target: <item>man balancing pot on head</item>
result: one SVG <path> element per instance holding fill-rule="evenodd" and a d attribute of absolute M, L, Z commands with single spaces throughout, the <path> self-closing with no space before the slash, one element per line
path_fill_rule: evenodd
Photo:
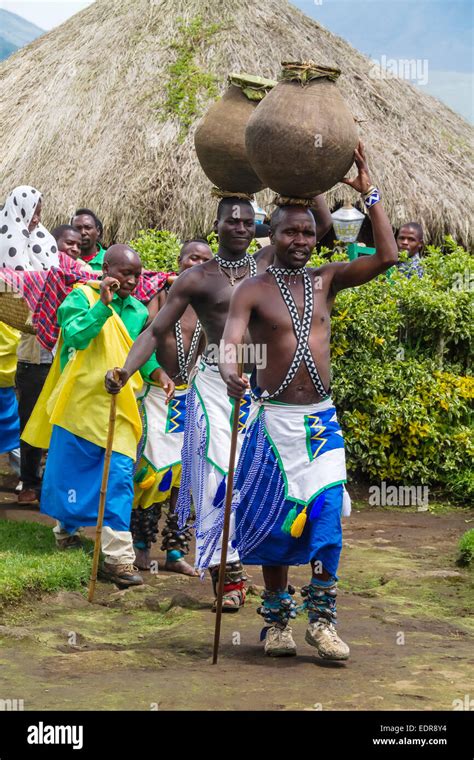
<path fill-rule="evenodd" d="M 207 346 L 188 394 L 182 465 L 181 484 L 177 508 L 182 523 L 188 518 L 191 505 L 191 492 L 196 513 L 197 568 L 210 568 L 213 585 L 217 588 L 220 554 L 220 540 L 222 529 L 218 519 L 221 515 L 229 460 L 233 403 L 219 374 L 216 355 L 222 336 L 232 294 L 248 279 L 265 270 L 268 264 L 264 258 L 258 262 L 246 252 L 255 233 L 255 215 L 250 201 L 228 196 L 219 202 L 214 228 L 219 238 L 218 253 L 212 260 L 181 274 L 171 289 L 165 305 L 160 311 L 152 324 L 136 342 L 120 374 L 120 382 L 115 384 L 110 371 L 107 376 L 107 389 L 116 393 L 142 363 L 156 350 L 160 363 L 172 373 L 161 353 L 161 347 L 189 306 L 193 308 L 203 328 L 207 341 Z M 238 553 L 229 541 L 223 603 L 223 611 L 238 611 L 245 601 L 245 577 Z M 248 394 L 241 412 L 241 434 L 245 428 L 245 420 L 249 405 Z M 217 530 L 216 548 L 210 553 L 208 546 Z"/>
<path fill-rule="evenodd" d="M 141 262 L 137 253 L 124 245 L 112 245 L 105 254 L 103 265 L 104 276 L 101 282 L 75 286 L 58 309 L 58 320 L 61 330 L 56 357 L 40 397 L 23 435 L 29 443 L 49 449 L 41 498 L 41 511 L 57 520 L 54 532 L 58 549 L 70 549 L 81 545 L 79 530 L 82 526 L 95 526 L 97 522 L 99 499 L 109 421 L 110 403 L 102 381 L 108 366 L 123 363 L 134 340 L 141 332 L 148 320 L 148 310 L 132 295 L 141 273 Z M 106 557 L 100 574 L 120 586 L 141 585 L 143 581 L 136 568 L 130 525 L 133 496 L 133 472 L 137 445 L 143 431 L 134 392 L 142 385 L 140 376 L 136 374 L 118 401 L 102 536 L 102 551 Z M 171 397 L 174 386 L 153 357 L 139 369 L 146 381 L 163 382 Z"/>
<path fill-rule="evenodd" d="M 194 310 L 189 305 L 172 332 L 168 333 L 161 344 L 161 356 L 176 386 L 173 399 L 169 401 L 165 390 L 153 383 L 146 383 L 138 397 L 139 408 L 144 424 L 144 434 L 141 442 L 135 482 L 134 508 L 132 512 L 131 530 L 136 554 L 136 564 L 139 569 L 150 570 L 150 547 L 156 540 L 162 504 L 169 500 L 169 508 L 162 534 L 163 540 L 161 548 L 166 551 L 165 570 L 193 576 L 199 574 L 183 559 L 189 552 L 190 531 L 188 526 L 179 527 L 176 506 L 181 476 L 181 452 L 183 444 L 189 376 L 198 355 L 205 345 L 205 337 Z M 183 272 L 212 259 L 212 252 L 207 242 L 203 239 L 186 241 L 182 247 L 178 260 L 180 277 Z M 167 291 L 163 288 L 148 305 L 149 313 L 152 318 L 166 305 Z"/>
<path fill-rule="evenodd" d="M 360 143 L 354 157 L 358 170 L 358 178 L 342 180 L 362 194 L 372 223 L 377 253 L 351 262 L 328 263 L 316 269 L 305 268 L 317 240 L 313 214 L 300 206 L 285 205 L 275 211 L 271 223 L 271 239 L 275 249 L 274 263 L 262 274 L 244 283 L 233 296 L 224 333 L 225 359 L 219 364 L 230 398 L 241 398 L 248 392 L 249 382 L 245 374 L 239 376 L 233 356 L 248 329 L 252 343 L 267 346 L 267 367 L 258 368 L 252 383 L 256 402 L 249 417 L 234 482 L 235 532 L 236 547 L 244 564 L 262 564 L 265 587 L 262 606 L 259 610 L 266 623 L 265 653 L 274 656 L 293 655 L 297 652 L 290 625 L 296 614 L 295 605 L 288 591 L 288 567 L 311 562 L 312 574 L 310 582 L 302 591 L 310 618 L 305 640 L 325 659 L 346 660 L 350 649 L 336 634 L 336 580 L 342 541 L 341 519 L 346 473 L 343 439 L 330 393 L 330 316 L 335 297 L 341 289 L 365 284 L 397 262 L 397 248 L 390 223 L 381 204 L 379 191 L 371 186 L 363 148 Z"/>

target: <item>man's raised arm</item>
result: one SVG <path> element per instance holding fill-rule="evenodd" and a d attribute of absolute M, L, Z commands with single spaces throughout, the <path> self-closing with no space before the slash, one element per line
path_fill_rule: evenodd
<path fill-rule="evenodd" d="M 249 381 L 245 374 L 240 376 L 238 372 L 239 356 L 250 319 L 253 303 L 254 283 L 249 281 L 241 284 L 231 299 L 228 315 L 223 335 L 222 343 L 224 347 L 224 356 L 220 355 L 219 370 L 223 379 L 227 386 L 228 396 L 235 398 L 242 398 L 249 387 Z"/>
<path fill-rule="evenodd" d="M 398 250 L 390 222 L 380 201 L 369 207 L 368 211 L 372 226 L 376 250 L 375 254 L 360 257 L 350 262 L 335 262 L 327 265 L 328 269 L 333 269 L 332 291 L 333 295 L 342 289 L 361 285 L 368 282 L 391 267 L 398 261 Z M 343 179 L 344 183 L 349 185 L 359 192 L 365 194 L 371 185 L 367 163 L 362 142 L 355 151 L 355 160 L 359 173 L 355 179 Z"/>
<path fill-rule="evenodd" d="M 193 272 L 185 273 L 172 285 L 165 304 L 145 331 L 135 341 L 129 353 L 123 368 L 116 368 L 107 372 L 105 380 L 105 385 L 108 392 L 114 394 L 118 393 L 132 375 L 140 369 L 148 360 L 157 348 L 160 337 L 174 327 L 186 309 L 190 301 L 189 275 Z"/>

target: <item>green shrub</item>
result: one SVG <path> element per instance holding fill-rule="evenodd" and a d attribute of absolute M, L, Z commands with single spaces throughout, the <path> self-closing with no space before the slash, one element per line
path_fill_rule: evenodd
<path fill-rule="evenodd" d="M 181 242 L 177 235 L 166 230 L 149 229 L 147 230 L 141 230 L 137 233 L 137 237 L 130 241 L 130 246 L 139 253 L 141 258 L 144 269 L 163 272 L 173 272 L 177 271 L 178 265 L 178 258 L 181 246 Z"/>
<path fill-rule="evenodd" d="M 469 566 L 474 559 L 474 529 L 471 529 L 464 533 L 459 542 L 458 546 L 460 555 L 456 563 L 461 566 Z"/>
<path fill-rule="evenodd" d="M 401 483 L 440 484 L 456 497 L 467 501 L 474 497 L 473 476 L 470 468 L 474 451 L 472 404 L 474 396 L 474 379 L 470 373 L 474 327 L 472 281 L 473 257 L 447 237 L 445 251 L 431 246 L 423 260 L 424 276 L 408 279 L 396 271 L 388 278 L 384 275 L 363 286 L 343 291 L 337 296 L 332 321 L 333 392 L 346 440 L 349 470 L 355 474 Z"/>

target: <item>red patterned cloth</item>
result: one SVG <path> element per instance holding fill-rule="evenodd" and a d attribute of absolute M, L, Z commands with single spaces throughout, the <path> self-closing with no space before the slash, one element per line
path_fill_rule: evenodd
<path fill-rule="evenodd" d="M 32 323 L 36 330 L 36 336 L 41 345 L 48 350 L 52 350 L 57 342 L 59 332 L 59 328 L 56 317 L 58 308 L 75 283 L 100 279 L 101 272 L 89 272 L 84 270 L 83 266 L 70 257 L 60 252 L 61 269 L 53 268 L 45 272 L 29 271 L 19 272 L 9 269 L 0 269 L 0 280 L 6 283 L 8 287 L 20 293 L 27 303 L 30 310 L 33 314 Z M 168 274 L 146 271 L 141 276 L 134 294 L 136 298 L 144 303 L 148 303 L 165 285 Z"/>

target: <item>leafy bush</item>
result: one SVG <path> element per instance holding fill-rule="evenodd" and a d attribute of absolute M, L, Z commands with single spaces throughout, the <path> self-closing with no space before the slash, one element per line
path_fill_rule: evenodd
<path fill-rule="evenodd" d="M 173 233 L 166 230 L 149 229 L 139 231 L 136 238 L 130 241 L 130 246 L 139 253 L 141 258 L 144 269 L 163 272 L 173 272 L 177 271 L 178 265 L 178 258 L 181 246 L 180 238 Z"/>
<path fill-rule="evenodd" d="M 349 468 L 353 473 L 383 480 L 416 484 L 441 484 L 456 497 L 465 500 L 474 499 L 474 477 L 470 468 L 474 452 L 474 439 L 472 421 L 472 401 L 474 397 L 474 379 L 470 373 L 474 327 L 472 288 L 473 257 L 447 237 L 445 250 L 431 247 L 423 260 L 424 276 L 408 279 L 396 271 L 379 277 L 364 286 L 343 291 L 337 297 L 332 320 L 333 391 L 346 440 Z M 313 258 L 316 265 L 324 259 Z"/>
<path fill-rule="evenodd" d="M 461 566 L 469 566 L 474 559 L 474 529 L 471 529 L 464 533 L 459 542 L 458 546 L 460 555 L 456 563 Z"/>

